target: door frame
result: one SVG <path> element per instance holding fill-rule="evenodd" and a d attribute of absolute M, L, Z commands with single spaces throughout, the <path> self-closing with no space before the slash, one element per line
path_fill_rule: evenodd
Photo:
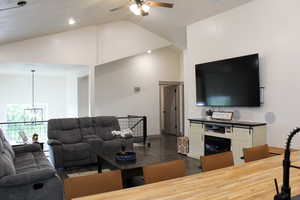
<path fill-rule="evenodd" d="M 184 82 L 178 81 L 159 81 L 159 118 L 160 130 L 160 134 L 162 134 L 162 117 L 163 119 L 162 112 L 162 100 L 161 91 L 163 86 L 177 86 L 178 95 L 179 99 L 178 106 L 176 107 L 179 107 L 179 113 L 176 122 L 177 120 L 177 131 L 176 135 L 179 136 L 183 136 L 184 134 L 184 120 L 185 122 L 184 115 Z"/>

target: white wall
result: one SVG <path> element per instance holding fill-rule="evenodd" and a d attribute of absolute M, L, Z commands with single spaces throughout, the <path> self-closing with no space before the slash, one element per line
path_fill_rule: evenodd
<path fill-rule="evenodd" d="M 96 115 L 106 115 L 127 116 L 128 114 L 132 115 L 144 115 L 148 117 L 148 125 L 149 135 L 160 134 L 159 125 L 159 81 L 178 81 L 180 77 L 180 55 L 172 49 L 168 48 L 164 48 L 152 52 L 152 54 L 143 54 L 98 66 L 96 69 L 96 86 L 95 90 L 96 96 Z M 138 93 L 133 92 L 135 86 L 141 87 L 141 91 Z"/>
<path fill-rule="evenodd" d="M 88 27 L 82 28 L 75 30 L 45 36 L 17 42 L 4 45 L 0 46 L 0 62 L 33 62 L 38 63 L 61 64 L 73 64 L 92 65 L 96 65 L 97 55 L 97 46 L 96 44 L 97 38 L 96 34 L 97 30 L 97 26 L 92 26 Z"/>
<path fill-rule="evenodd" d="M 73 116 L 77 116 L 76 110 L 77 105 L 75 106 L 70 99 L 76 96 L 68 86 L 68 81 L 66 77 L 60 76 L 44 76 L 36 75 L 36 88 L 35 92 L 36 92 L 35 100 L 36 104 L 48 104 L 48 118 L 68 117 Z M 0 92 L 1 96 L 0 101 L 0 121 L 5 123 L 6 119 L 6 110 L 8 104 L 27 104 L 31 105 L 32 100 L 31 85 L 31 75 L 24 75 L 0 74 Z M 75 99 L 77 100 L 77 96 Z"/>
<path fill-rule="evenodd" d="M 145 52 L 148 50 L 153 50 L 157 49 L 171 45 L 170 42 L 151 32 L 145 29 L 140 26 L 127 21 L 122 21 L 101 25 L 98 28 L 99 54 L 99 60 L 96 64 L 101 64 L 110 62 L 124 58 L 137 55 Z"/>
<path fill-rule="evenodd" d="M 22 41 L 0 46 L 0 62 L 30 62 L 41 63 L 58 64 L 85 65 L 90 67 L 89 91 L 89 113 L 93 116 L 95 112 L 94 77 L 94 67 L 97 65 L 132 56 L 145 52 L 150 49 L 152 50 L 162 48 L 170 45 L 170 42 L 143 28 L 137 25 L 127 21 L 120 21 L 101 25 L 85 27 L 75 30 L 59 33 Z"/>
<path fill-rule="evenodd" d="M 75 76 L 70 75 L 65 77 L 66 86 L 65 90 L 66 108 L 66 112 L 65 116 L 68 117 L 74 117 L 78 116 L 78 80 L 76 76 Z"/>
<path fill-rule="evenodd" d="M 265 122 L 265 113 L 270 112 L 274 112 L 276 116 L 276 122 L 268 125 L 268 142 L 270 145 L 283 146 L 287 133 L 292 129 L 300 125 L 300 110 L 299 91 L 300 87 L 298 83 L 300 70 L 299 50 L 300 42 L 300 31 L 299 22 L 300 14 L 299 10 L 300 4 L 300 0 L 291 0 L 287 1 L 279 0 L 254 0 L 249 3 L 219 15 L 191 25 L 187 29 L 187 34 L 188 48 L 185 54 L 185 77 L 187 105 L 186 114 L 188 118 L 201 116 L 201 107 L 195 106 L 195 79 L 194 64 L 254 53 L 258 52 L 260 54 L 261 72 L 261 86 L 265 86 L 265 105 L 259 108 L 231 108 L 241 112 L 241 119 L 261 122 Z M 295 142 L 297 148 L 300 148 L 300 141 L 298 136 L 298 141 Z"/>
<path fill-rule="evenodd" d="M 171 45 L 168 41 L 139 26 L 127 21 L 120 21 L 103 25 L 86 27 L 75 30 L 54 34 L 9 44 L 0 46 L 0 62 L 31 62 L 57 64 L 78 64 L 92 66 L 131 56 L 136 55 L 149 49 L 155 49 Z"/>
<path fill-rule="evenodd" d="M 82 77 L 78 78 L 78 116 L 81 117 L 85 117 L 89 116 L 89 89 L 88 82 L 89 84 L 88 76 L 84 76 L 86 77 Z"/>

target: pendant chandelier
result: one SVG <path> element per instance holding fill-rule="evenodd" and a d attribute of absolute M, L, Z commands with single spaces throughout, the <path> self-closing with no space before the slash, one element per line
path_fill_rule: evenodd
<path fill-rule="evenodd" d="M 30 108 L 28 108 L 24 109 L 24 122 L 30 122 L 35 123 L 41 121 L 43 121 L 43 112 L 44 114 L 43 108 L 37 107 L 36 108 L 35 101 L 35 70 L 31 70 L 32 76 L 32 104 Z"/>

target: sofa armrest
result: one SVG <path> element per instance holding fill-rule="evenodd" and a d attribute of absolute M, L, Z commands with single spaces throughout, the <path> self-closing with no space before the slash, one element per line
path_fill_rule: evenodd
<path fill-rule="evenodd" d="M 27 144 L 23 145 L 13 146 L 13 149 L 16 154 L 20 153 L 29 152 L 36 152 L 41 151 L 41 147 L 40 144 Z"/>
<path fill-rule="evenodd" d="M 47 143 L 49 143 L 47 144 L 51 146 L 56 145 L 62 145 L 63 143 L 61 141 L 53 139 L 48 139 Z"/>
<path fill-rule="evenodd" d="M 0 179 L 0 187 L 15 187 L 29 184 L 33 184 L 37 183 L 41 181 L 44 181 L 56 175 L 56 171 L 53 169 L 50 168 L 46 169 L 41 169 L 27 173 L 15 174 L 17 175 L 10 176 L 6 176 Z"/>
<path fill-rule="evenodd" d="M 63 148 L 62 150 L 63 145 L 49 145 L 49 153 L 52 164 L 54 165 L 56 169 L 63 168 L 64 168 L 64 163 L 63 152 Z"/>

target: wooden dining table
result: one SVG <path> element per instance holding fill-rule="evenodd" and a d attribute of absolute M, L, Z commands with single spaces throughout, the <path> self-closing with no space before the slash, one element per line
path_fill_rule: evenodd
<path fill-rule="evenodd" d="M 221 169 L 170 180 L 142 186 L 138 187 L 111 192 L 79 198 L 75 200 L 273 200 L 274 196 L 276 192 L 275 188 L 274 179 L 277 178 L 280 188 L 282 184 L 282 166 L 283 154 L 265 159 Z M 291 168 L 291 177 L 290 181 L 293 195 L 300 194 L 300 170 L 298 169 Z M 291 160 L 293 165 L 300 165 L 300 151 L 291 153 Z"/>

